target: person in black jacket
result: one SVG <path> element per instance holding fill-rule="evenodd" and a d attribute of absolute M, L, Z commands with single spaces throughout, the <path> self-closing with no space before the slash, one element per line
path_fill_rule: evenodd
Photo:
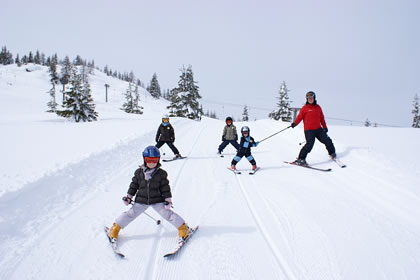
<path fill-rule="evenodd" d="M 244 155 L 247 159 L 252 165 L 252 170 L 256 170 L 257 168 L 256 162 L 254 158 L 251 153 L 251 147 L 257 147 L 259 143 L 254 140 L 255 139 L 250 136 L 250 131 L 249 127 L 245 126 L 241 128 L 241 133 L 242 135 L 240 143 L 240 147 L 236 155 L 233 159 L 231 163 L 231 168 L 232 170 L 236 170 L 236 164 L 241 160 Z"/>
<path fill-rule="evenodd" d="M 191 231 L 183 218 L 171 210 L 172 206 L 172 196 L 167 173 L 165 170 L 161 169 L 159 149 L 154 146 L 149 146 L 144 149 L 143 156 L 144 164 L 139 167 L 135 172 L 126 195 L 123 199 L 124 203 L 128 206 L 134 202 L 133 206 L 127 211 L 121 214 L 115 221 L 108 233 L 111 242 L 117 242 L 120 229 L 125 227 L 151 206 L 157 212 L 166 220 L 178 229 L 180 242 L 185 240 Z"/>
<path fill-rule="evenodd" d="M 155 145 L 158 149 L 166 143 L 174 153 L 176 158 L 178 158 L 182 157 L 179 152 L 178 150 L 173 143 L 174 143 L 175 139 L 175 135 L 174 130 L 172 126 L 169 121 L 169 116 L 166 115 L 162 117 L 162 122 L 157 131 L 156 138 L 156 145 Z"/>

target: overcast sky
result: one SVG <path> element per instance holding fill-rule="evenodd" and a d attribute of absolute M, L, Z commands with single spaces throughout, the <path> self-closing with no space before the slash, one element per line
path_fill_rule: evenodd
<path fill-rule="evenodd" d="M 402 126 L 410 126 L 412 121 L 411 111 L 415 93 L 420 96 L 420 0 L 356 0 L 348 1 L 330 0 L 304 1 L 260 0 L 213 0 L 209 1 L 191 0 L 130 0 L 74 0 L 70 1 L 52 0 L 2 0 L 0 15 L 1 32 L 0 45 L 5 46 L 15 55 L 39 50 L 47 55 L 55 53 L 61 58 L 68 54 L 72 59 L 78 54 L 89 60 L 94 59 L 97 66 L 108 66 L 121 72 L 133 71 L 138 78 L 147 84 L 156 72 L 162 89 L 176 88 L 182 66 L 191 65 L 203 99 L 204 109 L 216 110 L 219 118 L 229 115 L 239 117 L 245 104 L 250 106 L 251 119 L 266 117 L 270 110 L 274 110 L 281 82 L 285 81 L 290 91 L 289 95 L 293 106 L 301 107 L 305 100 L 305 93 L 310 90 L 316 91 L 318 101 L 327 117 L 361 121 L 367 119 L 382 124 Z M 327 123 L 334 123 L 333 119 L 327 119 Z"/>

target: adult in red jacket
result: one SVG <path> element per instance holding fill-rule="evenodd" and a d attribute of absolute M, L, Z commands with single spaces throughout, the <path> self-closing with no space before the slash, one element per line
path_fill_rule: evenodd
<path fill-rule="evenodd" d="M 331 158 L 336 159 L 335 148 L 331 139 L 327 134 L 328 130 L 321 107 L 317 104 L 316 100 L 316 96 L 313 91 L 309 91 L 306 95 L 307 102 L 301 109 L 295 121 L 291 125 L 293 129 L 296 126 L 303 120 L 306 143 L 300 152 L 298 158 L 294 163 L 301 165 L 307 165 L 306 160 L 307 155 L 312 149 L 316 138 L 325 145 L 328 152 Z"/>

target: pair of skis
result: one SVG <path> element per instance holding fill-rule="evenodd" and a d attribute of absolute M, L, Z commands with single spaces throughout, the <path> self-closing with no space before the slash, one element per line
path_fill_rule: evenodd
<path fill-rule="evenodd" d="M 168 253 L 167 253 L 163 256 L 166 258 L 174 257 L 183 247 L 190 238 L 191 240 L 192 235 L 198 230 L 199 226 L 198 225 L 192 229 L 190 233 L 186 239 L 178 243 L 177 247 L 172 251 Z M 110 229 L 108 228 L 110 227 L 105 226 L 104 228 L 106 235 L 108 239 L 111 244 L 111 247 L 114 253 L 118 256 L 125 259 L 125 255 L 119 250 L 117 242 L 115 239 L 111 239 L 108 234 Z"/>
<path fill-rule="evenodd" d="M 227 167 L 227 169 L 233 172 L 233 173 L 238 175 L 241 174 L 241 171 L 234 169 L 230 169 L 232 168 Z M 251 170 L 249 171 L 249 175 L 253 175 L 261 168 L 259 167 L 255 168 L 257 169 Z"/>
<path fill-rule="evenodd" d="M 300 165 L 294 162 L 290 162 L 284 161 L 285 163 L 289 164 L 306 168 L 310 169 L 324 172 L 328 172 L 332 170 L 331 168 L 323 169 L 325 168 L 318 168 L 308 165 Z M 345 168 L 347 166 L 341 162 L 341 161 L 336 158 L 335 159 L 331 159 L 341 168 Z"/>

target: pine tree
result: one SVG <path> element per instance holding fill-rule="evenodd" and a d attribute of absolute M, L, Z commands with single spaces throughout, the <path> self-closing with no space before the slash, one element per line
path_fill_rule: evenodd
<path fill-rule="evenodd" d="M 130 81 L 125 94 L 125 97 L 126 101 L 123 105 L 121 109 L 122 110 L 128 113 L 138 114 L 142 114 L 144 112 L 140 111 L 144 108 L 139 105 L 140 99 L 140 97 L 138 89 L 138 85 Z"/>
<path fill-rule="evenodd" d="M 242 121 L 249 121 L 249 117 L 248 108 L 246 104 L 244 107 L 244 109 L 242 115 Z"/>
<path fill-rule="evenodd" d="M 18 53 L 15 60 L 15 64 L 16 63 L 18 67 L 21 67 L 22 64 Z"/>
<path fill-rule="evenodd" d="M 66 86 L 69 82 L 70 76 L 71 78 L 73 66 L 68 56 L 67 55 L 64 59 L 63 63 L 62 61 L 61 74 L 60 81 L 63 86 L 63 91 L 62 89 L 63 95 L 63 103 L 65 99 L 66 87 Z"/>
<path fill-rule="evenodd" d="M 155 72 L 150 83 L 150 85 L 147 89 L 147 90 L 155 99 L 159 99 L 161 96 L 161 91 L 159 83 L 157 79 L 157 76 Z"/>
<path fill-rule="evenodd" d="M 56 112 L 57 110 L 56 93 L 56 83 L 57 85 L 59 80 L 56 67 L 57 65 L 53 63 L 51 63 L 49 67 L 50 79 L 51 85 L 52 83 L 52 87 L 49 91 L 50 96 L 51 98 L 47 105 L 49 108 L 50 109 L 46 112 Z"/>
<path fill-rule="evenodd" d="M 34 63 L 37 64 L 41 64 L 41 59 L 39 50 L 37 50 L 35 55 L 34 58 Z"/>
<path fill-rule="evenodd" d="M 34 60 L 32 52 L 30 50 L 28 58 L 28 63 L 34 63 Z"/>
<path fill-rule="evenodd" d="M 0 53 L 0 64 L 5 65 L 13 64 L 14 62 L 12 53 L 10 53 L 7 49 L 5 45 L 3 48 L 2 46 L 2 51 Z"/>
<path fill-rule="evenodd" d="M 201 97 L 199 93 L 199 88 L 194 80 L 192 69 L 192 66 L 189 66 L 186 70 L 184 66 L 178 83 L 178 87 L 171 90 L 170 93 L 170 100 L 171 104 L 167 107 L 170 111 L 171 116 L 186 117 L 190 119 L 200 119 L 203 114 L 202 109 L 198 101 Z"/>
<path fill-rule="evenodd" d="M 67 97 L 63 103 L 64 110 L 57 111 L 57 115 L 67 118 L 73 118 L 77 122 L 84 121 L 82 122 L 97 120 L 98 115 L 95 111 L 95 106 L 92 99 L 91 94 L 90 86 L 88 81 L 83 82 L 82 77 L 78 72 L 76 67 L 72 65 L 69 81 L 70 86 L 66 93 Z"/>
<path fill-rule="evenodd" d="M 280 120 L 287 122 L 291 122 L 292 120 L 292 113 L 289 100 L 288 93 L 289 91 L 285 82 L 286 81 L 283 81 L 280 87 L 279 93 L 279 97 L 276 97 L 280 100 L 277 104 L 277 110 L 272 112 L 269 114 L 269 118 L 271 118 L 275 120 Z"/>
<path fill-rule="evenodd" d="M 140 105 L 140 100 L 139 87 L 136 83 L 135 85 L 134 96 L 134 104 L 133 113 L 136 114 L 143 114 L 143 110 L 142 112 L 143 107 L 141 106 Z"/>
<path fill-rule="evenodd" d="M 413 116 L 413 120 L 412 127 L 415 128 L 420 128 L 420 120 L 419 103 L 419 98 L 417 94 L 416 94 L 414 98 L 413 105 L 414 108 L 413 108 L 412 112 Z"/>

